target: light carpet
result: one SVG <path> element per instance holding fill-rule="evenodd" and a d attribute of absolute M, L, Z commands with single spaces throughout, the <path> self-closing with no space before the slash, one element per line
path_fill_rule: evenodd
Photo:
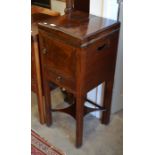
<path fill-rule="evenodd" d="M 95 117 L 89 114 L 84 119 L 84 124 L 83 143 L 82 147 L 78 149 L 75 146 L 75 120 L 70 116 L 66 114 L 57 112 L 53 114 L 53 123 L 51 127 L 47 127 L 46 125 L 41 125 L 38 120 L 37 106 L 37 102 L 36 97 L 34 93 L 32 93 L 32 119 L 31 123 L 32 123 L 31 127 L 36 131 L 50 143 L 64 151 L 67 155 L 123 155 L 123 113 L 122 111 L 115 114 L 111 116 L 111 120 L 109 125 L 107 126 L 101 124 L 99 120 Z M 57 107 L 63 104 L 64 102 L 62 93 L 61 93 L 58 88 L 57 90 L 53 91 L 51 95 L 52 95 L 52 104 Z"/>

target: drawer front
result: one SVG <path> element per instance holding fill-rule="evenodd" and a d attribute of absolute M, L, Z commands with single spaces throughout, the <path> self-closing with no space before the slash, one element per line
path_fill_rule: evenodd
<path fill-rule="evenodd" d="M 46 79 L 53 82 L 58 85 L 67 89 L 73 92 L 74 90 L 75 92 L 75 79 L 73 79 L 69 77 L 63 77 L 65 76 L 61 74 L 56 72 L 57 71 L 50 70 L 46 68 L 45 69 L 45 75 Z"/>
<path fill-rule="evenodd" d="M 41 30 L 40 35 L 41 53 L 43 60 L 42 64 L 43 63 L 49 70 L 53 69 L 65 76 L 72 78 L 76 77 L 75 76 L 76 64 L 76 52 L 74 48 L 72 46 L 64 44 L 63 42 L 59 41 L 54 39 L 45 32 L 42 32 Z"/>

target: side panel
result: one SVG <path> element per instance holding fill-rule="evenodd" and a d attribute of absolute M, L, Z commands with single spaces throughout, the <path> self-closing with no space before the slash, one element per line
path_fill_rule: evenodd
<path fill-rule="evenodd" d="M 94 88 L 98 85 L 102 83 L 104 81 L 113 78 L 114 74 L 116 58 L 117 51 L 118 35 L 118 31 L 114 33 L 105 38 L 103 38 L 98 41 L 89 47 L 88 46 L 86 57 L 86 65 L 87 71 L 86 69 L 85 79 L 87 82 L 85 85 L 85 90 L 88 91 L 89 91 Z M 87 68 L 92 68 L 90 69 Z"/>

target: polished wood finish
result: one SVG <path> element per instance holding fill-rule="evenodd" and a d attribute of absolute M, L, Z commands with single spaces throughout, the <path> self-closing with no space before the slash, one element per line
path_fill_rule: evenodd
<path fill-rule="evenodd" d="M 90 7 L 90 0 L 74 0 L 74 6 L 75 10 L 77 10 L 89 13 Z"/>
<path fill-rule="evenodd" d="M 31 7 L 31 14 L 41 13 L 47 15 L 55 16 L 59 16 L 61 14 L 59 12 L 55 11 L 45 8 L 33 5 Z M 35 20 L 34 18 L 33 20 Z"/>
<path fill-rule="evenodd" d="M 109 123 L 110 117 L 111 102 L 113 83 L 117 50 L 118 38 L 119 33 L 120 23 L 116 21 L 99 17 L 86 13 L 79 11 L 74 11 L 58 18 L 52 19 L 47 19 L 46 24 L 42 23 L 39 23 L 39 40 L 40 44 L 41 66 L 42 66 L 45 96 L 46 113 L 47 123 L 48 126 L 52 124 L 52 112 L 57 111 L 68 113 L 76 119 L 76 146 L 80 147 L 82 143 L 83 127 L 83 117 L 90 112 L 98 110 L 104 111 L 101 120 L 102 123 L 107 124 Z M 51 106 L 50 93 L 49 89 L 50 87 L 50 83 L 54 83 L 61 87 L 63 87 L 69 92 L 73 94 L 76 101 L 68 107 L 64 109 L 52 109 Z M 106 83 L 104 99 L 104 102 L 102 107 L 90 101 L 86 98 L 87 92 L 104 82 Z M 96 105 L 97 108 L 93 109 L 88 107 L 83 103 L 88 100 L 91 104 Z"/>
<path fill-rule="evenodd" d="M 32 60 L 31 62 L 32 66 L 32 70 L 31 74 L 32 76 L 32 89 L 35 93 L 36 91 L 38 102 L 38 107 L 39 119 L 41 124 L 45 123 L 44 114 L 44 108 L 42 94 L 42 86 L 41 75 L 40 77 L 41 73 L 40 66 L 39 51 L 38 46 L 38 41 L 36 37 L 31 37 L 31 47 L 33 48 L 32 53 Z"/>
<path fill-rule="evenodd" d="M 110 112 L 111 106 L 112 94 L 113 86 L 114 78 L 110 78 L 112 79 L 106 81 L 105 84 L 104 99 L 103 104 L 103 108 L 107 109 L 105 113 L 104 111 L 102 114 L 101 120 L 101 123 L 106 124 L 108 124 L 110 120 Z M 113 75 L 114 77 L 114 74 Z"/>
<path fill-rule="evenodd" d="M 32 91 L 33 91 L 37 94 L 38 106 L 39 119 L 41 124 L 43 124 L 45 123 L 44 108 L 43 98 L 42 81 L 41 71 L 40 62 L 39 48 L 38 41 L 38 25 L 37 27 L 38 22 L 44 21 L 52 16 L 54 17 L 60 15 L 59 13 L 48 9 L 36 6 L 32 6 L 31 13 L 32 13 L 31 18 L 32 16 L 32 20 L 31 27 L 32 25 L 31 32 L 31 87 Z"/>
<path fill-rule="evenodd" d="M 65 13 L 70 13 L 74 10 L 77 10 L 89 13 L 90 4 L 90 0 L 66 0 L 66 4 Z"/>

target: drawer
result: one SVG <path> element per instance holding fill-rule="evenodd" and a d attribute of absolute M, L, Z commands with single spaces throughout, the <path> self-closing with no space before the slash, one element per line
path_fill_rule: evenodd
<path fill-rule="evenodd" d="M 69 78 L 71 77 L 66 77 L 60 73 L 58 73 L 54 70 L 50 70 L 45 68 L 45 73 L 44 71 L 47 80 L 51 81 L 58 85 L 72 91 L 76 90 L 75 89 L 75 79 Z"/>
<path fill-rule="evenodd" d="M 76 50 L 72 46 L 65 44 L 62 42 L 58 40 L 53 39 L 48 33 L 44 32 L 41 31 L 39 35 L 40 35 L 40 37 L 41 53 L 43 60 L 42 58 L 43 62 L 41 63 L 46 64 L 46 67 L 51 70 L 52 69 L 53 69 L 65 76 L 72 78 L 76 77 L 75 76 L 76 66 Z"/>

